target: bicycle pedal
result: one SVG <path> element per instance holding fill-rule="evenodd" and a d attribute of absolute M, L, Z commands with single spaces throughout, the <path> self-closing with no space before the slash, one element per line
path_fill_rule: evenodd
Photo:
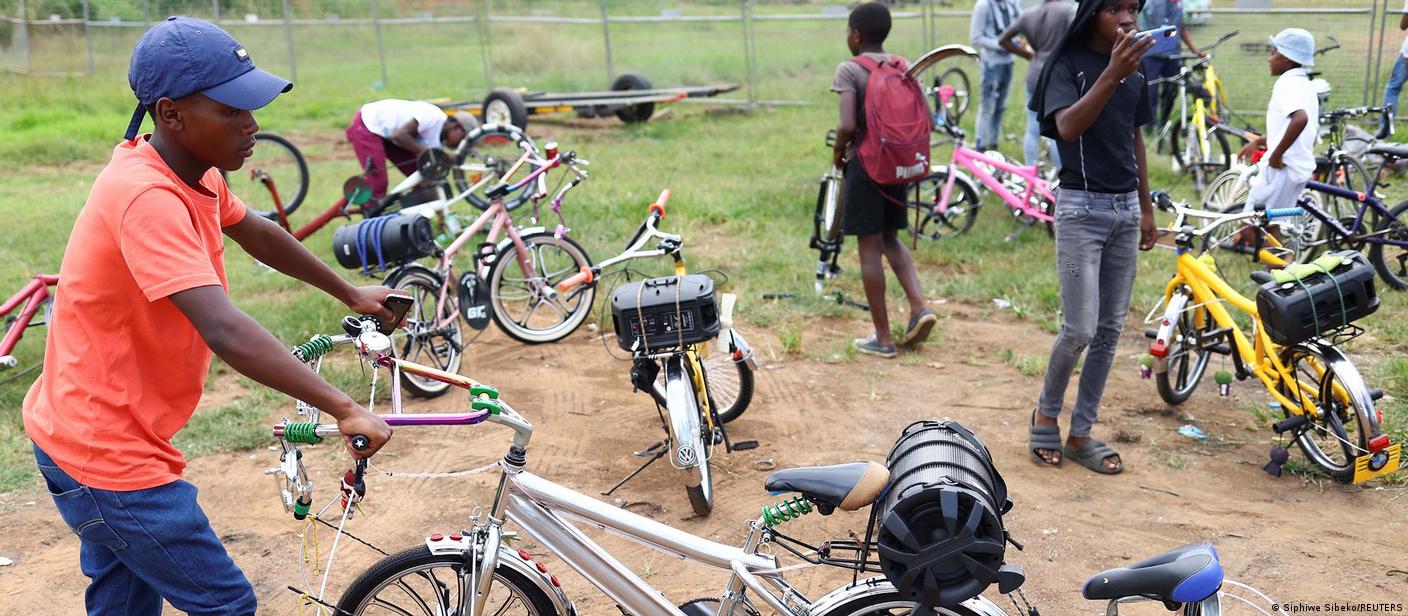
<path fill-rule="evenodd" d="M 747 440 L 745 441 L 740 441 L 732 444 L 732 450 L 737 451 L 751 450 L 758 448 L 759 444 L 757 440 Z"/>

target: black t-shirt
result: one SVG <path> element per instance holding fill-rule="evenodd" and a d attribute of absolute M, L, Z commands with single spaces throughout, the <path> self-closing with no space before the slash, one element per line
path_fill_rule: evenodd
<path fill-rule="evenodd" d="M 1059 176 L 1060 186 L 1100 193 L 1124 193 L 1138 190 L 1138 172 L 1134 149 L 1134 131 L 1151 120 L 1145 76 L 1137 70 L 1121 82 L 1091 126 L 1074 142 L 1063 141 L 1055 129 L 1054 116 L 1056 112 L 1074 104 L 1090 89 L 1109 63 L 1110 57 L 1092 51 L 1077 43 L 1049 59 L 1052 69 L 1046 92 L 1042 126 L 1043 134 L 1056 140 L 1063 165 Z"/>

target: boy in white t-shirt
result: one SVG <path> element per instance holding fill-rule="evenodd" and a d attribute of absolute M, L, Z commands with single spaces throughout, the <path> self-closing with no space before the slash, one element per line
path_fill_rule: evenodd
<path fill-rule="evenodd" d="M 1270 208 L 1293 207 L 1297 197 L 1311 177 L 1315 167 L 1314 146 L 1318 132 L 1319 101 L 1304 67 L 1312 66 L 1314 61 L 1314 38 L 1308 31 L 1289 27 L 1271 38 L 1270 72 L 1277 77 L 1267 109 L 1265 134 L 1248 144 L 1243 150 L 1244 156 L 1259 147 L 1266 147 L 1267 151 L 1260 161 L 1260 169 L 1252 181 L 1247 208 L 1261 205 Z"/>
<path fill-rule="evenodd" d="M 408 176 L 416 171 L 416 158 L 422 151 L 432 148 L 455 148 L 478 123 L 467 113 L 457 112 L 452 116 L 433 104 L 421 101 L 386 99 L 363 105 L 353 117 L 346 131 L 358 161 L 358 169 L 365 168 L 370 160 L 371 169 L 367 176 L 374 198 L 380 199 L 386 194 L 388 181 L 384 165 L 388 159 Z"/>

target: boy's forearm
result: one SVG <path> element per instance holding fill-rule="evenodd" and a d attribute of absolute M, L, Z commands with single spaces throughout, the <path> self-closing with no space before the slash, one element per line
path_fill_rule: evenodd
<path fill-rule="evenodd" d="M 236 371 L 254 381 L 312 405 L 338 419 L 348 416 L 356 409 L 356 404 L 348 395 L 334 387 L 296 359 L 285 346 L 251 318 L 241 312 L 238 319 L 226 325 L 225 340 L 218 349 L 212 344 L 212 349 L 218 357 Z"/>
<path fill-rule="evenodd" d="M 1091 89 L 1074 104 L 1057 112 L 1055 118 L 1058 131 L 1063 141 L 1072 142 L 1079 138 L 1097 119 L 1118 85 L 1118 81 L 1102 73 Z"/>
<path fill-rule="evenodd" d="M 1298 110 L 1293 114 L 1284 134 L 1277 146 L 1271 154 L 1278 159 L 1292 146 L 1302 133 L 1308 124 L 1308 116 L 1304 111 Z"/>
<path fill-rule="evenodd" d="M 251 219 L 242 222 L 255 224 L 253 228 L 235 239 L 246 252 L 259 261 L 284 274 L 309 284 L 344 303 L 348 303 L 354 287 L 330 268 L 290 234 L 272 222 L 252 214 L 247 214 Z"/>

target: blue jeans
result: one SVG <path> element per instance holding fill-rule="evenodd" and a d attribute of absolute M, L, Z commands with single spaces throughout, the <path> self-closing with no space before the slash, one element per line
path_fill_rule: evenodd
<path fill-rule="evenodd" d="M 1070 378 L 1081 355 L 1085 354 L 1075 405 L 1072 410 L 1069 434 L 1078 437 L 1088 437 L 1098 415 L 1098 410 L 1130 301 L 1138 258 L 1139 228 L 1141 212 L 1137 192 L 1117 194 L 1094 193 L 1063 187 L 1058 191 L 1055 217 L 1056 251 L 1063 322 L 1052 348 L 1038 405 L 1039 411 L 1048 418 L 1059 418 Z"/>
<path fill-rule="evenodd" d="M 1027 109 L 1027 121 L 1023 144 L 1025 165 L 1035 165 L 1039 162 L 1040 150 L 1043 140 L 1046 144 L 1053 169 L 1060 169 L 1061 165 L 1059 153 L 1052 140 L 1041 137 L 1040 132 L 1040 120 L 1037 112 Z M 1033 87 L 1027 86 L 1028 105 L 1034 93 Z"/>
<path fill-rule="evenodd" d="M 89 616 L 160 616 L 163 598 L 177 609 L 192 615 L 244 616 L 256 613 L 256 599 L 252 586 L 227 553 L 196 501 L 197 488 L 181 479 L 155 488 L 131 491 L 107 491 L 82 485 L 61 470 L 45 452 L 34 446 L 35 460 L 62 519 L 80 539 L 80 568 L 91 581 L 84 595 Z"/>
<path fill-rule="evenodd" d="M 1383 102 L 1383 106 L 1389 109 L 1391 113 L 1396 113 L 1399 95 L 1404 85 L 1408 80 L 1408 59 L 1400 54 L 1394 64 L 1391 76 L 1385 90 Z"/>
<path fill-rule="evenodd" d="M 977 123 L 977 150 L 996 149 L 1000 136 L 1001 126 L 1012 75 L 1013 63 L 995 64 L 981 63 L 980 88 L 980 96 Z"/>

